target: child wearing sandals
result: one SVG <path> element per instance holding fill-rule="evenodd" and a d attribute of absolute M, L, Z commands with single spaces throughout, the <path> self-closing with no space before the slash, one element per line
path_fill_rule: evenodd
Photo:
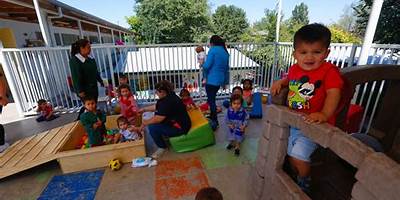
<path fill-rule="evenodd" d="M 225 121 L 228 126 L 228 130 L 227 134 L 229 142 L 228 146 L 226 147 L 229 151 L 230 150 L 234 147 L 234 152 L 236 156 L 240 156 L 240 144 L 244 139 L 245 129 L 247 126 L 249 117 L 246 111 L 242 106 L 243 100 L 242 96 L 238 94 L 235 94 L 231 96 L 230 100 L 231 106 L 229 107 L 225 117 Z"/>

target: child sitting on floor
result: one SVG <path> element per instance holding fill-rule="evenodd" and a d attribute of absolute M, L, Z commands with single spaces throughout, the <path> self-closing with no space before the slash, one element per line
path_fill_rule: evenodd
<path fill-rule="evenodd" d="M 180 92 L 180 96 L 182 100 L 182 101 L 186 106 L 186 107 L 188 110 L 196 107 L 196 106 L 192 98 L 191 99 L 190 92 L 186 89 L 182 89 Z"/>
<path fill-rule="evenodd" d="M 229 150 L 233 148 L 234 148 L 234 152 L 236 156 L 240 156 L 240 144 L 244 139 L 244 135 L 245 129 L 247 126 L 249 116 L 248 115 L 246 111 L 242 106 L 243 100 L 242 96 L 238 94 L 235 94 L 230 98 L 230 102 L 231 106 L 229 107 L 225 117 L 225 121 L 228 126 L 228 134 L 227 132 L 229 142 L 228 146 L 226 148 Z"/>
<path fill-rule="evenodd" d="M 50 121 L 55 119 L 59 117 L 60 116 L 54 115 L 52 105 L 45 100 L 43 99 L 39 99 L 37 103 L 38 104 L 38 108 L 37 112 L 40 112 L 40 117 L 39 117 L 35 120 L 38 122 L 46 121 Z"/>
<path fill-rule="evenodd" d="M 123 84 L 119 86 L 118 91 L 120 98 L 119 96 L 119 100 L 121 111 L 122 116 L 126 117 L 127 118 L 130 125 L 134 125 L 136 124 L 136 120 L 138 116 L 138 110 L 139 110 L 134 96 L 132 95 L 130 87 L 126 84 Z"/>
<path fill-rule="evenodd" d="M 116 134 L 114 137 L 114 142 L 116 143 L 120 141 L 120 142 L 133 141 L 140 139 L 142 136 L 141 132 L 140 134 L 140 129 L 141 128 L 130 125 L 127 118 L 123 116 L 121 116 L 117 119 L 117 123 L 119 130 L 119 134 Z"/>
<path fill-rule="evenodd" d="M 106 135 L 106 130 L 105 126 L 106 118 L 105 114 L 103 113 L 99 110 L 97 110 L 96 103 L 96 99 L 93 97 L 87 96 L 83 98 L 84 108 L 85 106 L 85 111 L 80 117 L 80 121 L 84 127 L 88 135 L 89 141 L 88 139 L 89 145 L 89 147 L 98 146 L 103 145 L 103 140 L 105 133 Z"/>
<path fill-rule="evenodd" d="M 252 80 L 248 79 L 244 79 L 246 80 L 243 80 L 242 85 L 243 83 L 243 98 L 246 102 L 249 107 L 252 103 L 253 95 L 252 97 L 253 93 L 252 95 L 253 84 Z"/>
<path fill-rule="evenodd" d="M 287 77 L 274 82 L 271 88 L 271 95 L 277 95 L 283 87 L 289 87 L 289 91 L 287 101 L 289 107 L 305 114 L 304 118 L 307 123 L 321 123 L 328 122 L 333 123 L 335 117 L 335 113 L 341 97 L 341 91 L 343 87 L 343 81 L 340 73 L 337 67 L 325 60 L 329 54 L 329 49 L 331 38 L 331 33 L 328 28 L 320 24 L 308 24 L 299 29 L 294 36 L 294 57 L 297 62 L 289 68 L 289 72 Z M 310 162 L 311 155 L 318 146 L 316 143 L 307 137 L 297 127 L 290 127 L 290 132 L 287 152 L 290 164 L 298 174 L 297 179 L 297 183 L 303 191 L 308 192 L 311 180 L 310 173 L 311 169 Z"/>
<path fill-rule="evenodd" d="M 197 60 L 199 64 L 200 68 L 202 68 L 202 84 L 205 85 L 206 83 L 206 74 L 207 74 L 203 67 L 201 66 L 204 64 L 206 57 L 205 51 L 203 47 L 204 46 L 197 46 L 195 50 L 197 54 Z"/>

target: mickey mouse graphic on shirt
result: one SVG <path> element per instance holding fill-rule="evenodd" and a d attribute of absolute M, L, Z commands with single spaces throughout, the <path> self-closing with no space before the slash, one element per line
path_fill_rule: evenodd
<path fill-rule="evenodd" d="M 289 83 L 288 104 L 290 108 L 295 109 L 310 109 L 310 105 L 309 101 L 314 95 L 317 89 L 321 87 L 323 81 L 319 80 L 318 80 L 313 83 L 309 82 L 309 77 L 305 75 L 298 80 L 290 80 Z"/>

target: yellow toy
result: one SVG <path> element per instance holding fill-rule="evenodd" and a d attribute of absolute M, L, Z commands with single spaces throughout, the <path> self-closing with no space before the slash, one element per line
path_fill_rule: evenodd
<path fill-rule="evenodd" d="M 120 169 L 122 166 L 121 162 L 117 159 L 113 159 L 109 162 L 109 166 L 112 171 L 116 171 Z"/>

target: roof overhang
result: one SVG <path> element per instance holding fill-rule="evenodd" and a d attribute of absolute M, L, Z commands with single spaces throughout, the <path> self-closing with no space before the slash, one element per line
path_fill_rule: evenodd
<path fill-rule="evenodd" d="M 58 9 L 61 8 L 64 17 L 58 18 L 53 18 L 51 21 L 53 26 L 60 27 L 70 28 L 75 29 L 79 29 L 78 24 L 78 20 L 81 21 L 83 31 L 84 30 L 97 32 L 97 26 L 99 26 L 102 33 L 111 33 L 111 29 L 118 32 L 119 31 L 127 33 L 131 33 L 130 30 L 115 24 L 109 22 L 105 20 L 80 10 L 58 1 L 54 0 L 39 0 L 40 7 L 47 13 L 49 17 L 53 17 L 58 16 Z M 2 0 L 0 3 L 0 19 L 6 19 L 34 23 L 38 23 L 38 22 L 33 3 L 31 0 Z"/>

